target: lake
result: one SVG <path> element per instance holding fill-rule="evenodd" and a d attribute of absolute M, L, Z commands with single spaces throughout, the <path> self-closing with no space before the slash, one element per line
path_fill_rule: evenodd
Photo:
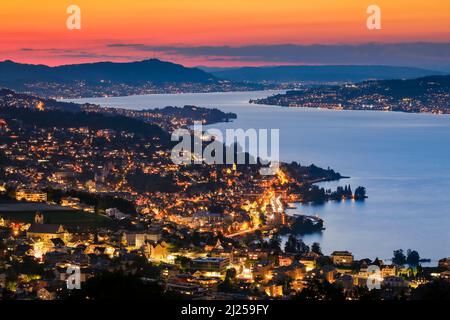
<path fill-rule="evenodd" d="M 340 202 L 330 202 L 324 205 L 298 205 L 296 212 L 319 215 L 324 219 L 326 230 L 320 235 L 305 236 L 304 240 L 308 245 L 315 241 L 320 242 L 324 253 L 328 254 L 335 250 L 349 250 L 358 258 L 391 258 L 393 250 L 401 248 L 417 250 L 422 257 L 435 260 L 450 256 L 450 116 L 368 111 L 339 111 L 292 108 L 248 104 L 249 100 L 269 95 L 276 92 L 235 92 L 231 93 L 187 94 L 167 94 L 123 97 L 79 99 L 74 101 L 98 103 L 105 106 L 138 109 L 191 104 L 203 107 L 215 107 L 227 112 L 235 112 L 239 118 L 231 123 L 216 124 L 211 126 L 219 129 L 234 128 L 280 128 L 280 157 L 282 161 L 297 161 L 305 165 L 313 163 L 319 166 L 330 167 L 351 178 L 336 182 L 322 183 L 325 188 L 334 188 L 340 184 L 351 184 L 353 191 L 359 184 L 366 187 L 369 198 L 363 202 L 344 201 Z"/>

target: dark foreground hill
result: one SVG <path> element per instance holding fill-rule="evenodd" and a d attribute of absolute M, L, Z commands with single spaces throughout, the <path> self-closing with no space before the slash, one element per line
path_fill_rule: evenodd
<path fill-rule="evenodd" d="M 22 64 L 11 61 L 6 61 L 0 62 L 0 84 L 7 87 L 17 87 L 26 84 L 41 82 L 68 83 L 75 81 L 97 82 L 106 81 L 117 83 L 123 83 L 134 84 L 146 82 L 158 83 L 171 82 L 175 83 L 180 82 L 208 83 L 216 80 L 215 77 L 197 68 L 188 68 L 181 65 L 168 62 L 161 61 L 157 59 L 151 59 L 142 61 L 125 63 L 105 62 L 67 65 L 52 67 L 42 65 Z"/>

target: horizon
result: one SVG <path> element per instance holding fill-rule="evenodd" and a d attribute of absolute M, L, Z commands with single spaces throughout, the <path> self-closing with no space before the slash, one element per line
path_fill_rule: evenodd
<path fill-rule="evenodd" d="M 168 63 L 177 64 L 188 68 L 207 69 L 228 69 L 247 68 L 270 67 L 346 67 L 380 67 L 403 68 L 420 69 L 428 71 L 433 71 L 446 73 L 450 72 L 450 65 L 434 66 L 427 66 L 390 63 L 372 63 L 374 64 L 366 63 L 294 63 L 259 63 L 253 64 L 251 63 L 235 65 L 230 65 L 224 66 L 219 64 L 215 65 L 201 64 L 196 64 L 192 65 L 173 60 L 148 56 L 150 57 L 137 58 L 134 60 L 126 60 L 124 61 L 111 59 L 107 59 L 84 62 L 68 62 L 57 64 L 48 63 L 28 62 L 25 60 L 7 58 L 0 60 L 0 63 L 10 62 L 17 64 L 39 66 L 44 66 L 52 68 L 64 66 L 87 64 L 106 63 L 131 63 L 155 60 Z M 426 43 L 429 44 L 439 44 L 450 45 L 450 43 Z M 403 43 L 408 45 L 417 43 Z M 384 44 L 375 44 L 379 46 Z"/>
<path fill-rule="evenodd" d="M 350 0 L 334 3 L 324 0 L 318 0 L 313 3 L 305 1 L 283 0 L 276 3 L 266 0 L 261 1 L 251 0 L 241 4 L 238 0 L 209 2 L 202 0 L 191 3 L 180 1 L 134 1 L 132 5 L 122 0 L 112 2 L 79 0 L 75 2 L 63 1 L 57 4 L 49 0 L 43 0 L 38 4 L 28 0 L 5 4 L 0 14 L 2 21 L 0 36 L 3 42 L 0 51 L 0 60 L 14 60 L 22 63 L 43 64 L 51 66 L 86 63 L 102 61 L 121 62 L 141 60 L 152 57 L 188 66 L 225 67 L 281 65 L 346 64 L 342 55 L 348 50 L 350 58 L 367 59 L 377 65 L 398 65 L 405 60 L 405 66 L 428 68 L 435 66 L 450 69 L 449 45 L 450 39 L 450 2 L 443 0 L 431 0 L 425 7 L 419 0 L 375 1 L 381 10 L 382 28 L 370 31 L 366 26 L 368 15 L 366 11 L 371 2 Z M 72 4 L 79 6 L 81 15 L 80 30 L 70 30 L 66 27 L 67 9 Z M 385 59 L 385 52 L 393 52 L 397 55 L 395 59 Z M 328 52 L 319 49 L 323 46 L 334 48 Z M 413 44 L 420 47 L 403 48 L 406 44 Z M 435 44 L 447 44 L 444 50 Z M 374 44 L 379 46 L 371 53 Z"/>
<path fill-rule="evenodd" d="M 145 301 L 175 318 L 280 317 L 279 311 L 303 312 L 302 305 L 312 305 L 317 316 L 323 311 L 314 302 L 374 301 L 381 306 L 388 301 L 424 301 L 450 299 L 450 211 L 450 0 L 441 0 L 313 0 L 133 0 L 40 0 L 4 1 L 0 15 L 0 302 L 55 300 L 62 302 Z M 335 316 L 340 310 L 326 307 Z"/>

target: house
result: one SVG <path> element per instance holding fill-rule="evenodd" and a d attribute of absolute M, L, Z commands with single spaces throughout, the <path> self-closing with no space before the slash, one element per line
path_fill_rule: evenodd
<path fill-rule="evenodd" d="M 114 219 L 118 220 L 122 220 L 130 218 L 130 216 L 121 212 L 119 209 L 115 208 L 110 208 L 105 210 L 106 215 Z"/>
<path fill-rule="evenodd" d="M 30 202 L 46 202 L 47 200 L 47 193 L 33 190 L 29 189 L 22 189 L 16 191 L 15 196 L 16 200 L 20 201 L 23 200 Z"/>
<path fill-rule="evenodd" d="M 74 265 L 66 264 L 58 264 L 54 270 L 55 276 L 56 279 L 60 281 L 66 282 L 68 278 L 69 274 L 67 273 L 68 267 L 70 267 Z M 82 267 L 79 274 L 80 278 L 80 282 L 82 283 L 84 282 L 91 277 L 94 276 L 94 271 L 90 268 L 86 267 Z"/>
<path fill-rule="evenodd" d="M 450 282 L 450 271 L 445 271 L 440 274 L 440 278 L 446 280 L 448 282 Z"/>
<path fill-rule="evenodd" d="M 204 258 L 197 258 L 193 260 L 192 259 L 191 270 L 195 271 L 199 271 L 205 275 L 214 276 L 220 276 L 224 274 L 229 264 L 230 260 L 226 258 L 212 257 L 206 257 Z"/>
<path fill-rule="evenodd" d="M 396 276 L 397 269 L 395 265 L 392 265 L 388 266 L 383 266 L 381 270 L 381 277 L 386 278 L 384 277 L 392 276 Z"/>
<path fill-rule="evenodd" d="M 409 282 L 402 278 L 403 277 L 392 276 L 388 276 L 383 279 L 382 284 L 383 287 L 392 288 L 406 288 L 409 286 Z"/>
<path fill-rule="evenodd" d="M 156 260 L 163 260 L 167 259 L 168 254 L 168 246 L 166 242 L 165 241 L 159 242 L 157 242 L 147 241 L 144 248 L 144 253 L 147 258 L 147 259 Z"/>
<path fill-rule="evenodd" d="M 304 265 L 298 262 L 295 262 L 288 266 L 283 266 L 279 267 L 274 270 L 274 276 L 282 275 L 286 275 L 294 280 L 302 280 L 306 272 L 306 269 Z"/>
<path fill-rule="evenodd" d="M 122 240 L 127 246 L 135 248 L 140 248 L 144 245 L 146 241 L 151 241 L 156 242 L 160 241 L 162 235 L 158 232 L 150 231 L 143 231 L 141 232 L 125 232 L 122 237 Z"/>
<path fill-rule="evenodd" d="M 253 272 L 254 276 L 266 277 L 266 278 L 271 276 L 271 272 L 274 266 L 274 262 L 272 260 L 268 260 L 264 259 L 266 260 L 261 260 L 254 264 L 253 268 Z"/>
<path fill-rule="evenodd" d="M 282 297 L 283 295 L 283 289 L 282 285 L 278 285 L 274 283 L 270 282 L 269 284 L 263 287 L 264 288 L 264 292 L 270 297 Z"/>
<path fill-rule="evenodd" d="M 353 264 L 354 258 L 352 254 L 350 252 L 346 251 L 334 251 L 331 255 L 332 260 L 334 265 L 339 266 L 350 266 Z"/>
<path fill-rule="evenodd" d="M 44 263 L 48 265 L 53 265 L 59 263 L 64 263 L 68 261 L 70 257 L 69 254 L 68 254 L 64 252 L 54 251 L 50 251 L 46 253 L 42 256 Z"/>
<path fill-rule="evenodd" d="M 33 223 L 30 227 L 27 232 L 27 239 L 40 239 L 44 241 L 50 241 L 51 239 L 58 238 L 65 242 L 69 241 L 70 234 L 66 231 L 62 225 L 52 224 L 39 224 Z"/>
<path fill-rule="evenodd" d="M 42 288 L 37 291 L 37 295 L 38 299 L 43 300 L 55 300 L 56 296 L 56 291 L 53 290 L 49 288 Z"/>
<path fill-rule="evenodd" d="M 167 283 L 167 290 L 170 291 L 189 296 L 198 295 L 202 293 L 203 293 L 204 289 L 201 288 L 201 286 L 194 284 L 186 283 L 174 282 L 171 282 Z"/>
<path fill-rule="evenodd" d="M 344 274 L 337 278 L 335 282 L 339 284 L 339 285 L 343 290 L 346 294 L 352 291 L 354 284 L 354 278 L 353 276 L 348 274 Z"/>
<path fill-rule="evenodd" d="M 79 198 L 71 197 L 65 197 L 61 199 L 61 206 L 76 208 L 79 208 L 80 203 L 80 199 Z"/>
<path fill-rule="evenodd" d="M 307 256 L 303 257 L 298 261 L 306 267 L 306 271 L 308 271 L 312 270 L 316 268 L 316 258 L 313 256 Z"/>
<path fill-rule="evenodd" d="M 336 268 L 332 265 L 325 265 L 321 270 L 322 274 L 324 279 L 331 283 L 333 283 L 335 280 L 337 273 L 337 272 Z"/>
<path fill-rule="evenodd" d="M 294 257 L 290 255 L 279 255 L 278 258 L 278 263 L 280 267 L 284 266 L 288 266 L 292 264 L 294 260 Z"/>

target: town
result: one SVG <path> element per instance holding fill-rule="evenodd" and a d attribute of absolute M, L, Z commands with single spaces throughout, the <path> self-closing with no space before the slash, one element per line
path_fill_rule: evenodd
<path fill-rule="evenodd" d="M 349 83 L 337 85 L 317 86 L 304 86 L 295 90 L 288 91 L 284 94 L 276 95 L 262 99 L 252 100 L 252 103 L 278 105 L 288 107 L 301 107 L 340 110 L 392 111 L 414 113 L 450 114 L 449 104 L 450 100 L 449 89 L 449 76 L 432 76 L 417 79 L 399 80 L 389 80 L 367 81 L 356 83 Z"/>
<path fill-rule="evenodd" d="M 4 89 L 0 98 L 0 294 L 3 299 L 94 299 L 99 291 L 116 298 L 130 298 L 141 291 L 126 290 L 127 285 L 141 288 L 147 298 L 222 299 L 307 299 L 317 300 L 362 299 L 420 299 L 425 297 L 428 287 L 448 286 L 450 282 L 450 258 L 443 257 L 436 266 L 422 268 L 417 251 L 396 251 L 392 263 L 375 257 L 356 259 L 352 253 L 340 248 L 325 254 L 318 243 L 307 245 L 300 239 L 303 234 L 314 232 L 326 232 L 326 221 L 316 216 L 288 215 L 285 209 L 292 204 L 331 201 L 363 201 L 367 197 L 365 188 L 359 185 L 354 192 L 348 184 L 333 191 L 317 187 L 315 182 L 337 180 L 344 178 L 334 170 L 292 163 L 281 163 L 275 175 L 260 175 L 260 164 L 174 164 L 170 158 L 172 145 L 169 132 L 178 127 L 187 128 L 196 121 L 211 123 L 234 119 L 236 115 L 191 106 L 141 111 L 102 108 L 98 106 L 69 104 L 23 95 Z M 81 289 L 70 290 L 67 285 L 68 269 L 75 266 L 80 270 Z M 372 266 L 380 268 L 375 279 L 380 286 L 372 290 L 367 282 L 373 279 Z"/>

